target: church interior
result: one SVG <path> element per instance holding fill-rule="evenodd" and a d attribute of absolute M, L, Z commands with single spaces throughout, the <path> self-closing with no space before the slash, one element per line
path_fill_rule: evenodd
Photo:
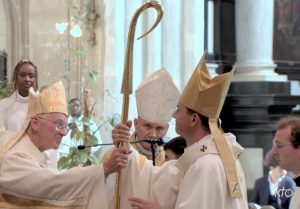
<path fill-rule="evenodd" d="M 272 147 L 276 121 L 285 116 L 291 115 L 300 116 L 300 0 L 294 0 L 168 0 L 158 0 L 163 9 L 163 16 L 157 26 L 148 34 L 140 39 L 137 39 L 152 27 L 157 17 L 157 11 L 150 9 L 145 10 L 138 18 L 133 39 L 132 70 L 133 81 L 128 118 L 133 119 L 137 113 L 134 92 L 141 81 L 158 69 L 165 68 L 170 74 L 179 91 L 183 90 L 203 54 L 205 54 L 206 64 L 212 77 L 236 69 L 220 116 L 223 130 L 235 134 L 239 143 L 246 149 L 240 157 L 246 179 L 248 193 L 252 192 L 256 179 L 268 173 L 270 168 L 263 166 L 264 157 Z M 129 31 L 132 18 L 136 10 L 147 0 L 53 0 L 49 1 L 33 0 L 0 0 L 0 98 L 4 96 L 4 90 L 12 78 L 16 64 L 21 60 L 29 60 L 37 66 L 39 89 L 59 80 L 65 84 L 67 100 L 74 98 L 86 99 L 92 110 L 91 117 L 100 126 L 101 136 L 105 142 L 111 142 L 112 123 L 120 122 L 120 116 L 122 109 L 122 97 L 121 90 Z M 176 136 L 174 119 L 172 119 L 166 138 L 168 140 Z M 87 91 L 88 97 L 84 98 Z"/>

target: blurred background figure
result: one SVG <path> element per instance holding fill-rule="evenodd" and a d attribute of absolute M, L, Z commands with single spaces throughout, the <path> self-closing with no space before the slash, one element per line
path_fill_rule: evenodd
<path fill-rule="evenodd" d="M 175 160 L 179 158 L 184 152 L 184 150 L 187 146 L 185 139 L 181 136 L 179 136 L 172 139 L 168 142 L 164 144 L 165 155 L 165 159 L 166 161 L 171 160 Z"/>
<path fill-rule="evenodd" d="M 249 209 L 258 209 L 262 208 L 258 205 L 254 203 L 249 203 L 248 207 L 249 205 Z"/>
<path fill-rule="evenodd" d="M 288 209 L 289 205 L 290 199 L 295 189 L 295 184 L 291 177 L 287 175 L 287 171 L 283 169 L 279 166 L 277 161 L 274 157 L 271 150 L 265 155 L 264 166 L 269 167 L 269 173 L 266 175 L 256 180 L 253 193 L 250 195 L 249 202 L 255 203 L 259 205 L 270 205 L 277 209 Z"/>
<path fill-rule="evenodd" d="M 274 207 L 269 205 L 265 206 L 260 206 L 254 203 L 249 203 L 249 209 L 276 209 Z"/>
<path fill-rule="evenodd" d="M 101 137 L 99 131 L 97 124 L 95 122 L 88 118 L 84 118 L 83 114 L 82 113 L 82 104 L 81 100 L 77 98 L 74 98 L 69 101 L 69 110 L 68 125 L 69 131 L 67 135 L 63 137 L 61 144 L 58 150 L 58 157 L 57 161 L 61 156 L 66 156 L 69 154 L 70 148 L 75 147 L 75 148 L 79 145 L 83 145 L 84 143 L 82 139 L 83 126 L 87 124 L 89 128 L 90 132 L 90 134 L 94 136 L 93 138 L 95 139 L 93 143 L 94 144 L 102 143 Z M 98 147 L 94 147 L 90 150 L 94 153 L 99 149 L 99 145 Z"/>

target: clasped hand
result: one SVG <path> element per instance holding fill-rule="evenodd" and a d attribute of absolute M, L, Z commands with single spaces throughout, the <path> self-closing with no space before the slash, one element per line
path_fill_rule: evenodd
<path fill-rule="evenodd" d="M 114 144 L 118 147 L 120 143 L 128 143 L 130 139 L 130 128 L 132 124 L 132 121 L 129 121 L 125 124 L 119 124 L 115 127 L 113 128 L 112 133 L 112 137 Z"/>
<path fill-rule="evenodd" d="M 110 174 L 116 172 L 120 171 L 123 168 L 125 168 L 128 162 L 128 155 L 129 153 L 127 148 L 122 147 L 120 148 L 116 148 L 113 150 L 111 155 L 108 160 L 103 163 L 104 172 L 106 177 Z"/>

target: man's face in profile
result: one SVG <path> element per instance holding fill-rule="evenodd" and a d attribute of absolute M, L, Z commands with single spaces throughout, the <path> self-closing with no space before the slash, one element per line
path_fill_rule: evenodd
<path fill-rule="evenodd" d="M 282 168 L 286 170 L 294 172 L 295 169 L 294 169 L 296 165 L 298 165 L 300 153 L 300 148 L 294 148 L 291 141 L 291 133 L 292 129 L 289 125 L 288 127 L 283 128 L 276 131 L 273 141 L 273 154 L 281 168 Z"/>

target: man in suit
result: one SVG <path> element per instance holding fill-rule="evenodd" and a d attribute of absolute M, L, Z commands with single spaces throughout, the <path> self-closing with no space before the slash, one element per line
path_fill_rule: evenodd
<path fill-rule="evenodd" d="M 273 153 L 278 162 L 279 166 L 284 169 L 293 173 L 295 176 L 294 180 L 296 184 L 296 188 L 293 194 L 292 193 L 292 198 L 290 204 L 290 209 L 300 209 L 300 118 L 296 117 L 288 116 L 278 121 L 275 135 L 273 141 Z"/>
<path fill-rule="evenodd" d="M 288 209 L 291 196 L 295 189 L 295 184 L 290 176 L 288 176 L 286 171 L 279 166 L 277 161 L 273 155 L 272 150 L 270 150 L 266 155 L 264 162 L 264 165 L 269 168 L 269 173 L 266 175 L 256 180 L 255 183 L 254 190 L 249 198 L 249 202 L 253 202 L 262 205 L 271 205 L 277 209 Z"/>

